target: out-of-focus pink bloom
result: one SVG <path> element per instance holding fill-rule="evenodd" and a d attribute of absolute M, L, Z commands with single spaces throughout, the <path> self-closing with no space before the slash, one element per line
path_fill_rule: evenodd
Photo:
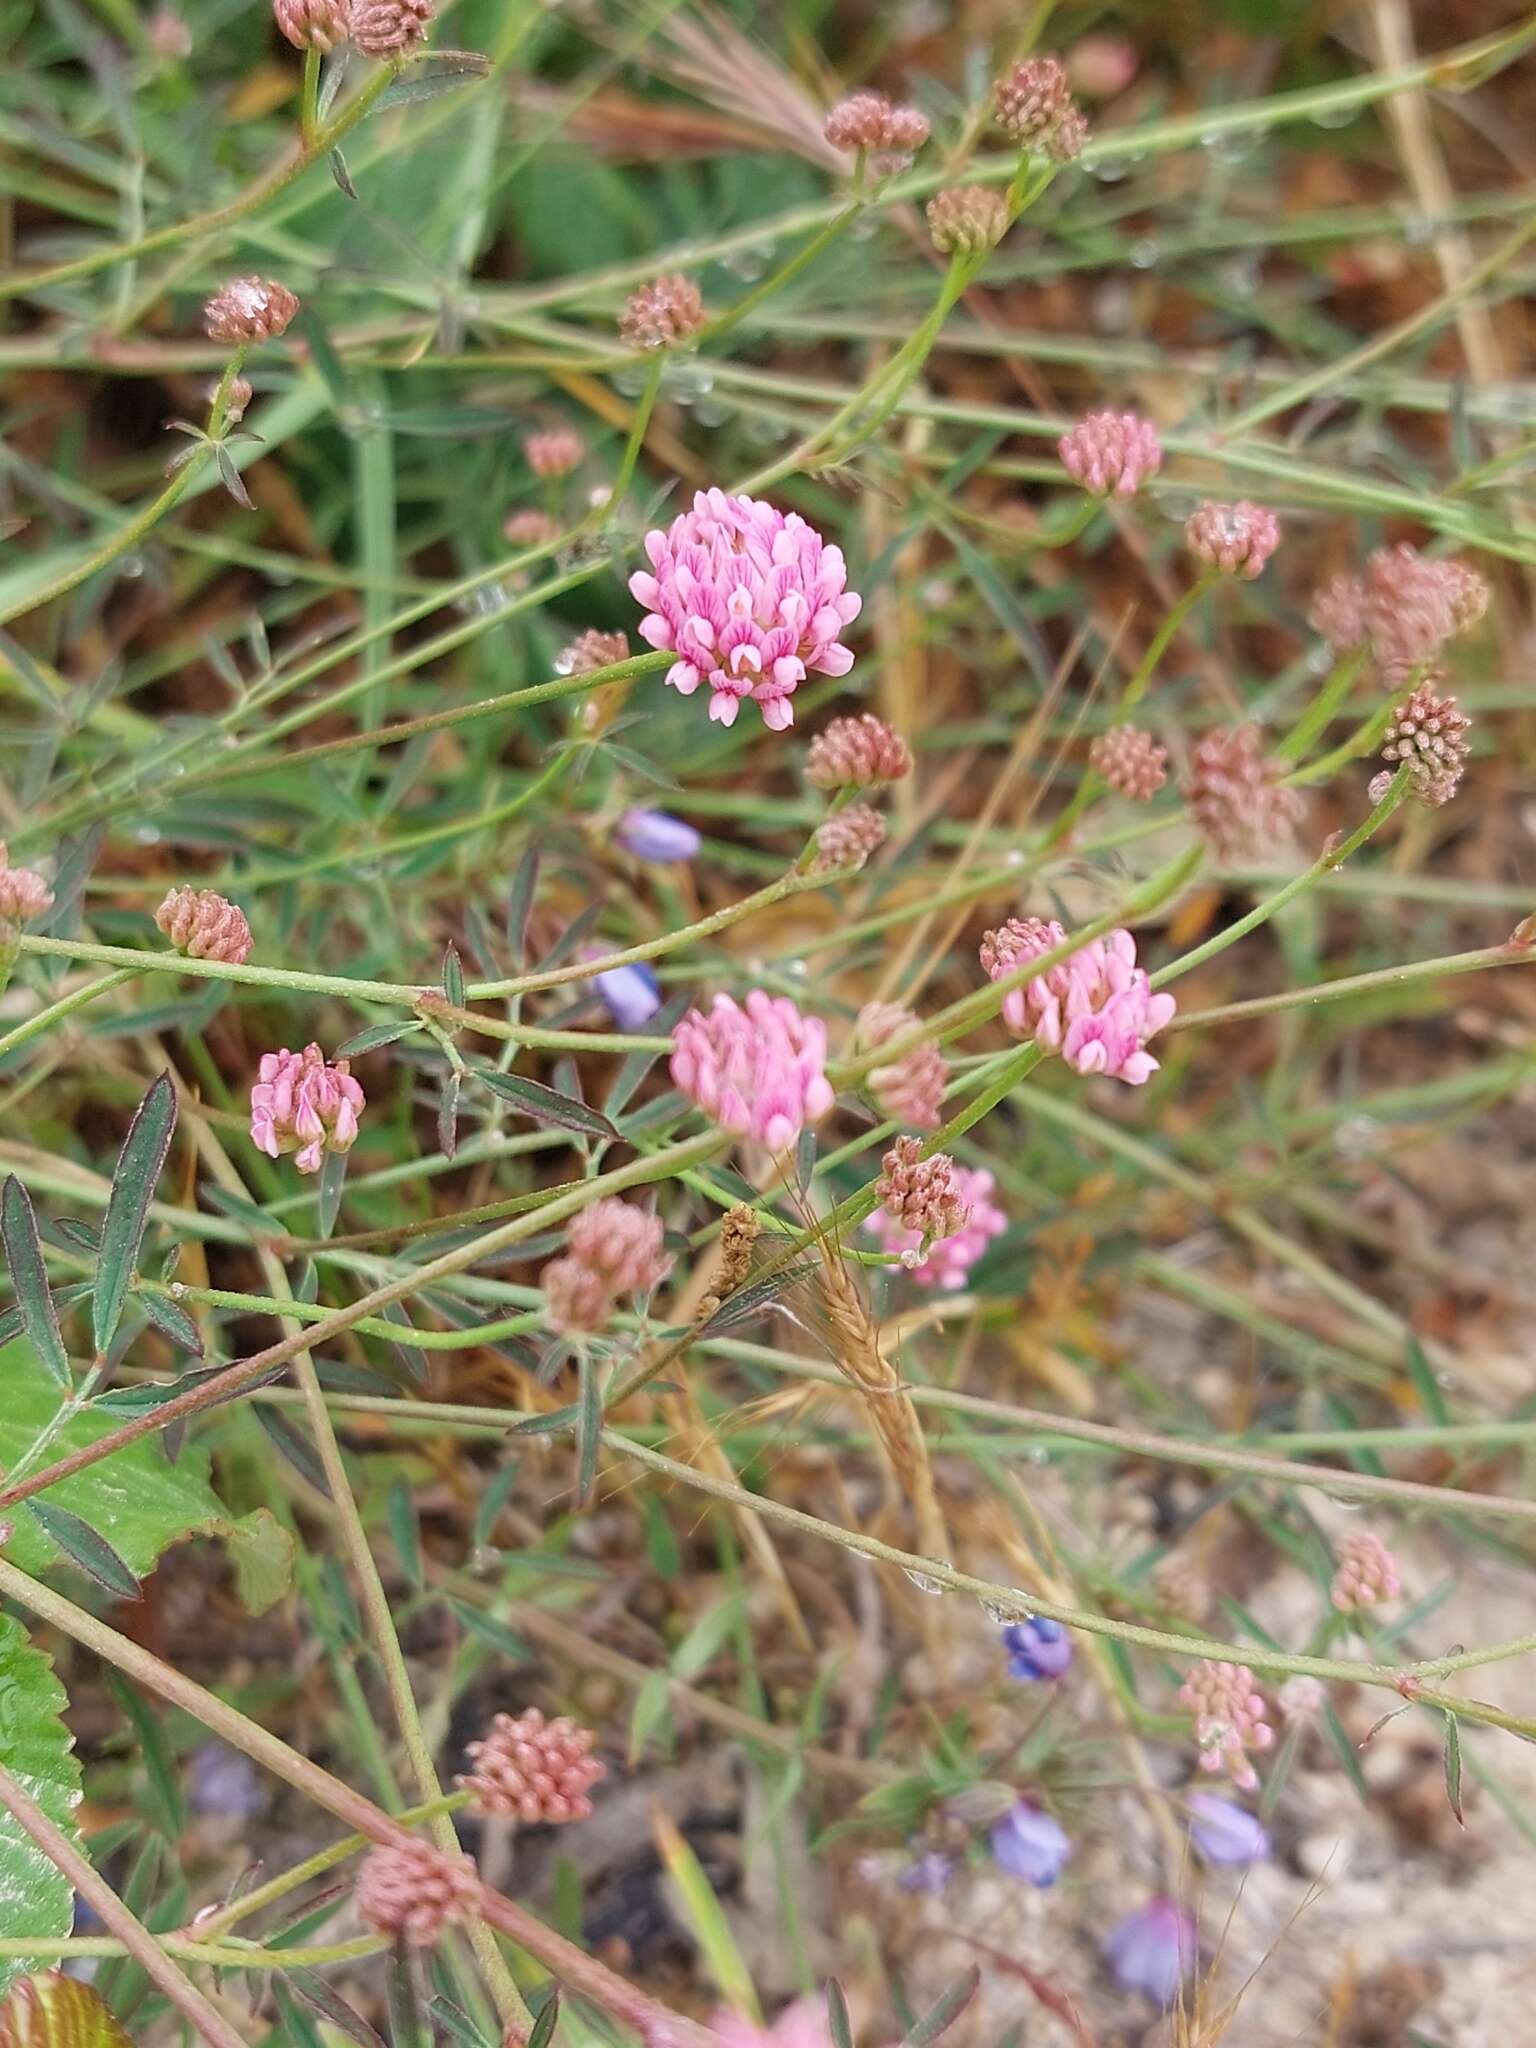
<path fill-rule="evenodd" d="M 1163 451 L 1154 425 L 1140 415 L 1105 410 L 1087 416 L 1058 440 L 1058 453 L 1069 475 L 1086 491 L 1095 495 L 1128 497 L 1134 493 L 1144 479 L 1158 472 Z"/>
<path fill-rule="evenodd" d="M 754 1139 L 775 1153 L 794 1145 L 805 1125 L 819 1121 L 833 1106 L 834 1094 L 824 1072 L 827 1047 L 826 1025 L 819 1018 L 803 1016 L 790 999 L 752 990 L 740 1006 L 728 995 L 717 995 L 708 1011 L 691 1010 L 675 1028 L 669 1071 L 678 1088 L 724 1130 Z"/>
<path fill-rule="evenodd" d="M 1002 194 L 987 186 L 968 186 L 941 189 L 926 205 L 926 214 L 934 246 L 940 253 L 976 255 L 996 246 L 1007 232 L 1009 221 L 1007 202 Z"/>
<path fill-rule="evenodd" d="M 942 1117 L 942 1102 L 948 1076 L 944 1055 L 936 1043 L 928 1039 L 888 1064 L 874 1066 L 864 1078 L 865 1091 L 884 1115 L 921 1129 L 936 1128 Z M 897 1003 L 873 1002 L 861 1008 L 855 1023 L 854 1045 L 857 1052 L 874 1050 L 918 1027 L 920 1020 L 914 1012 Z"/>
<path fill-rule="evenodd" d="M 1258 727 L 1214 728 L 1195 745 L 1182 790 L 1196 826 L 1218 859 L 1228 863 L 1261 858 L 1291 837 L 1306 808 L 1300 792 L 1283 785 L 1278 767 L 1265 756 Z"/>
<path fill-rule="evenodd" d="M 658 1285 L 671 1269 L 672 1261 L 663 1251 L 663 1228 L 660 1217 L 616 1198 L 601 1198 L 577 1214 L 567 1226 L 567 1240 L 571 1254 L 602 1275 L 615 1293 L 648 1292 Z"/>
<path fill-rule="evenodd" d="M 435 11 L 435 0 L 351 0 L 351 38 L 355 46 L 366 55 L 386 60 L 398 57 L 428 36 Z"/>
<path fill-rule="evenodd" d="M 896 782 L 912 772 L 913 759 L 906 742 L 885 720 L 870 712 L 834 719 L 812 739 L 806 754 L 806 779 L 815 787 L 829 792 L 844 788 L 871 788 Z"/>
<path fill-rule="evenodd" d="M 1420 801 L 1431 806 L 1441 806 L 1456 796 L 1471 749 L 1465 736 L 1472 722 L 1459 708 L 1456 698 L 1437 694 L 1438 675 L 1420 685 L 1406 702 L 1395 708 L 1380 754 L 1390 766 L 1369 785 L 1373 803 L 1382 800 L 1397 768 L 1406 763 L 1411 767 L 1410 791 Z"/>
<path fill-rule="evenodd" d="M 1081 1074 L 1105 1074 L 1141 1086 L 1158 1067 L 1145 1045 L 1173 1016 L 1176 1006 L 1171 995 L 1152 992 L 1145 971 L 1138 967 L 1135 940 L 1128 930 L 1118 929 L 1085 945 L 1003 998 L 1003 1020 L 1018 1037 L 1031 1037 L 1046 1051 L 1058 1053 Z M 980 954 L 983 967 L 993 981 L 1005 979 L 1065 941 L 1067 935 L 1059 922 L 1031 917 L 1010 920 L 984 937 Z"/>
<path fill-rule="evenodd" d="M 359 1870 L 355 1890 L 356 1909 L 366 1925 L 392 1941 L 420 1948 L 432 1946 L 448 1924 L 461 1920 L 478 1893 L 477 1881 L 466 1858 L 444 1854 L 422 1841 L 400 1846 L 378 1846 L 369 1851 Z"/>
<path fill-rule="evenodd" d="M 581 675 L 625 661 L 631 655 L 627 635 L 621 632 L 605 632 L 599 629 L 587 629 L 561 651 L 554 664 L 557 673 L 563 675 Z"/>
<path fill-rule="evenodd" d="M 705 325 L 705 308 L 698 288 L 687 276 L 673 273 L 656 278 L 633 293 L 622 310 L 619 321 L 620 338 L 630 347 L 648 350 L 675 346 L 691 337 Z"/>
<path fill-rule="evenodd" d="M 832 2037 L 824 2003 L 820 1997 L 805 1997 L 785 2007 L 769 2027 L 761 2027 L 735 2013 L 721 2011 L 712 2022 L 713 2031 L 724 2048 L 832 2048 Z"/>
<path fill-rule="evenodd" d="M 1308 613 L 1308 622 L 1337 655 L 1349 652 L 1365 640 L 1367 633 L 1365 610 L 1365 587 L 1361 577 L 1347 572 L 1336 575 L 1315 592 Z"/>
<path fill-rule="evenodd" d="M 30 869 L 10 867 L 5 843 L 0 840 L 0 924 L 18 925 L 42 915 L 52 907 L 55 898 L 52 890 L 42 875 Z"/>
<path fill-rule="evenodd" d="M 607 1773 L 605 1763 L 592 1755 L 593 1733 L 565 1716 L 548 1722 L 538 1708 L 532 1706 L 516 1717 L 497 1713 L 487 1737 L 466 1747 L 474 1769 L 457 1780 L 481 1811 L 530 1824 L 559 1824 L 587 1818 L 592 1812 L 590 1788 Z"/>
<path fill-rule="evenodd" d="M 1204 1660 L 1194 1666 L 1178 1692 L 1179 1703 L 1193 1716 L 1201 1770 L 1213 1773 L 1225 1771 L 1240 1789 L 1251 1790 L 1259 1783 L 1247 1752 L 1268 1750 L 1275 1737 L 1266 1717 L 1269 1709 L 1248 1667 L 1224 1661 Z"/>
<path fill-rule="evenodd" d="M 258 1079 L 251 1090 L 251 1136 L 258 1149 L 274 1158 L 293 1152 L 298 1170 L 307 1173 L 319 1170 L 324 1153 L 347 1153 L 356 1139 L 365 1097 L 361 1086 L 351 1075 L 348 1061 L 327 1064 L 318 1045 L 312 1042 L 299 1054 L 285 1048 L 261 1056 Z"/>
<path fill-rule="evenodd" d="M 639 631 L 648 644 L 677 654 L 665 680 L 687 696 L 706 682 L 711 692 L 710 718 L 732 726 L 744 697 L 755 700 L 769 729 L 783 731 L 793 722 L 792 695 L 810 670 L 838 678 L 852 669 L 853 655 L 838 637 L 860 612 L 861 598 L 847 590 L 844 556 L 797 514 L 784 515 L 767 503 L 714 488 L 696 495 L 693 505 L 666 529 L 649 532 L 644 543 L 652 568 L 630 577 L 630 592 L 648 610 Z"/>
<path fill-rule="evenodd" d="M 212 341 L 245 348 L 261 341 L 281 337 L 299 311 L 299 299 L 282 284 L 252 276 L 234 279 L 224 285 L 206 302 L 203 315 L 204 330 Z"/>
<path fill-rule="evenodd" d="M 555 540 L 562 529 L 553 516 L 539 508 L 525 507 L 510 514 L 504 522 L 503 535 L 511 545 L 518 548 L 539 546 Z"/>
<path fill-rule="evenodd" d="M 878 1240 L 884 1253 L 901 1259 L 918 1285 L 954 1291 L 962 1287 L 990 1240 L 1006 1229 L 1007 1217 L 989 1198 L 995 1182 L 990 1172 L 957 1167 L 944 1154 L 918 1161 L 919 1140 L 901 1138 L 886 1156 L 877 1189 L 884 1202 L 866 1220 L 865 1228 Z"/>
<path fill-rule="evenodd" d="M 862 867 L 887 837 L 885 819 L 867 803 L 854 803 L 826 818 L 815 831 L 816 853 L 813 866 L 819 872 Z"/>
<path fill-rule="evenodd" d="M 1157 1898 L 1123 1918 L 1105 1940 L 1105 1956 L 1116 1978 L 1123 1988 L 1140 1991 L 1165 2008 L 1173 2003 L 1185 1978 L 1194 1967 L 1198 1951 L 1197 1929 L 1191 1916 L 1166 1898 Z"/>
<path fill-rule="evenodd" d="M 878 175 L 890 175 L 907 167 L 929 136 L 929 123 L 914 106 L 893 103 L 881 92 L 863 89 L 837 103 L 826 116 L 823 133 L 830 145 L 848 153 L 868 154 Z"/>
<path fill-rule="evenodd" d="M 1388 1601 L 1400 1595 L 1401 1587 L 1396 1561 L 1390 1549 L 1371 1531 L 1361 1531 L 1350 1536 L 1342 1547 L 1330 1590 L 1331 1603 L 1340 1613 L 1353 1613 Z"/>
<path fill-rule="evenodd" d="M 1375 661 L 1384 668 L 1415 666 L 1433 658 L 1448 640 L 1477 622 L 1486 610 L 1490 588 L 1478 573 L 1459 561 L 1428 558 L 1406 542 L 1374 551 L 1368 559 L 1362 589 L 1362 619 Z"/>
<path fill-rule="evenodd" d="M 1093 34 L 1077 39 L 1068 52 L 1065 62 L 1069 82 L 1074 91 L 1096 100 L 1108 99 L 1123 91 L 1135 78 L 1140 66 L 1140 57 L 1135 45 L 1123 37 L 1106 34 Z"/>
<path fill-rule="evenodd" d="M 1078 157 L 1087 136 L 1087 124 L 1072 97 L 1063 65 L 1054 56 L 1024 59 L 994 86 L 997 125 L 1022 149 L 1048 157 L 1061 165 Z"/>
<path fill-rule="evenodd" d="M 277 27 L 287 40 L 297 48 L 313 48 L 326 53 L 347 39 L 350 23 L 350 0 L 274 0 L 274 15 Z"/>
<path fill-rule="evenodd" d="M 540 1282 L 546 1319 L 551 1329 L 562 1335 L 593 1334 L 605 1326 L 617 1305 L 614 1293 L 602 1273 L 575 1256 L 561 1256 L 550 1261 L 541 1269 Z"/>
<path fill-rule="evenodd" d="M 240 965 L 246 961 L 252 949 L 252 937 L 246 916 L 238 907 L 216 891 L 180 886 L 171 889 L 155 913 L 155 924 L 180 952 L 190 957 Z"/>
<path fill-rule="evenodd" d="M 1244 499 L 1230 505 L 1205 500 L 1186 521 L 1186 542 L 1198 559 L 1219 571 L 1249 580 L 1257 578 L 1280 542 L 1280 526 L 1272 511 Z"/>
<path fill-rule="evenodd" d="M 1128 725 L 1115 728 L 1093 740 L 1090 749 L 1090 763 L 1112 790 L 1135 801 L 1148 802 L 1166 782 L 1168 753 L 1149 732 Z"/>
<path fill-rule="evenodd" d="M 555 427 L 537 431 L 525 437 L 522 444 L 524 456 L 533 472 L 541 478 L 554 479 L 568 475 L 580 465 L 585 451 L 581 437 L 569 427 Z"/>

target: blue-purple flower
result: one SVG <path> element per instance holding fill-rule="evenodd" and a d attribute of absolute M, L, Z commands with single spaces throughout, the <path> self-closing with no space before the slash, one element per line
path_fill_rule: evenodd
<path fill-rule="evenodd" d="M 643 963 L 632 963 L 601 971 L 592 977 L 592 984 L 621 1031 L 636 1031 L 653 1017 L 661 1006 L 660 984 L 652 970 Z"/>
<path fill-rule="evenodd" d="M 1074 1653 L 1070 1638 L 1062 1625 L 1045 1617 L 1033 1617 L 1025 1621 L 1010 1624 L 1002 1629 L 1002 1641 L 1009 1658 L 1009 1675 L 1022 1680 L 1037 1681 L 1059 1679 L 1070 1668 Z"/>
<path fill-rule="evenodd" d="M 684 821 L 664 812 L 636 808 L 624 811 L 614 829 L 614 839 L 622 848 L 641 860 L 659 863 L 678 863 L 693 860 L 702 844 L 700 832 Z"/>
<path fill-rule="evenodd" d="M 1165 1897 L 1151 1900 L 1122 1919 L 1105 1939 L 1105 1956 L 1121 1987 L 1142 1992 L 1165 2008 L 1173 2003 L 1183 1981 L 1196 1962 L 1198 1944 L 1195 1924 L 1191 1916 Z"/>
<path fill-rule="evenodd" d="M 1020 1800 L 991 1827 L 990 1842 L 994 1859 L 1005 1872 L 1043 1889 L 1054 1884 L 1071 1856 L 1071 1841 L 1055 1819 L 1028 1801 Z"/>
<path fill-rule="evenodd" d="M 1258 1818 L 1240 1806 L 1209 1792 L 1197 1791 L 1190 1794 L 1187 1801 L 1191 1817 L 1190 1832 L 1193 1842 L 1207 1861 L 1215 1864 L 1239 1866 L 1262 1860 L 1270 1851 L 1270 1837 Z"/>
<path fill-rule="evenodd" d="M 946 1886 L 953 1874 L 954 1863 L 951 1857 L 936 1849 L 928 1848 L 920 1851 L 898 1872 L 897 1883 L 901 1890 L 913 1894 L 938 1892 Z"/>

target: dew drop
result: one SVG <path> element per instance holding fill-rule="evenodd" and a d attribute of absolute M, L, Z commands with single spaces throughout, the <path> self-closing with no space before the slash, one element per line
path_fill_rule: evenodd
<path fill-rule="evenodd" d="M 917 1570 L 904 1568 L 906 1577 L 921 1592 L 932 1597 L 941 1597 L 949 1590 L 943 1582 Z M 946 1561 L 932 1560 L 944 1569 L 950 1569 Z"/>
<path fill-rule="evenodd" d="M 1128 175 L 1129 165 L 1126 159 L 1115 157 L 1106 157 L 1093 161 L 1088 167 L 1091 176 L 1104 183 L 1119 183 Z"/>
<path fill-rule="evenodd" d="M 1137 240 L 1130 248 L 1129 259 L 1133 267 L 1143 270 L 1149 270 L 1155 267 L 1160 258 L 1161 251 L 1157 242 L 1150 237 Z"/>

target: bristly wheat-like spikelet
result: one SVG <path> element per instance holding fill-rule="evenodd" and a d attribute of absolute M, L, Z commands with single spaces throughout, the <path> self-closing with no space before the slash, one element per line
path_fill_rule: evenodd
<path fill-rule="evenodd" d="M 822 1261 L 820 1281 L 833 1357 L 839 1369 L 865 1396 L 871 1420 L 898 1483 L 914 1504 L 921 1552 L 940 1560 L 948 1556 L 948 1538 L 934 1481 L 927 1443 L 914 1405 L 896 1366 L 883 1354 L 876 1325 L 836 1249 L 823 1238 L 817 1239 Z"/>

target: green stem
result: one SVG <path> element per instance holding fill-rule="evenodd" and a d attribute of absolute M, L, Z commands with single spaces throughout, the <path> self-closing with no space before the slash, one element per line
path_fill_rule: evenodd
<path fill-rule="evenodd" d="M 314 152 L 319 128 L 318 101 L 322 61 L 322 53 L 317 46 L 312 45 L 306 49 L 303 70 L 300 123 L 303 146 L 306 151 Z"/>
<path fill-rule="evenodd" d="M 1342 709 L 1364 664 L 1364 651 L 1357 650 L 1339 658 L 1313 700 L 1290 730 L 1276 745 L 1274 752 L 1277 758 L 1295 763 L 1302 761 L 1313 744 Z"/>
<path fill-rule="evenodd" d="M 866 201 L 861 197 L 832 217 L 785 263 L 724 312 L 708 323 L 695 337 L 695 346 L 703 347 L 715 342 L 795 278 L 866 211 Z"/>
<path fill-rule="evenodd" d="M 57 999 L 0 1037 L 0 1058 L 44 1034 L 60 1020 L 92 1004 L 112 991 L 136 979 L 143 970 L 135 967 L 119 969 L 98 978 Z"/>
<path fill-rule="evenodd" d="M 655 408 L 668 358 L 665 351 L 657 351 L 648 368 L 645 384 L 636 403 L 623 455 L 608 498 L 598 512 L 618 511 L 633 478 Z M 582 679 L 590 684 L 601 679 L 596 676 Z"/>

